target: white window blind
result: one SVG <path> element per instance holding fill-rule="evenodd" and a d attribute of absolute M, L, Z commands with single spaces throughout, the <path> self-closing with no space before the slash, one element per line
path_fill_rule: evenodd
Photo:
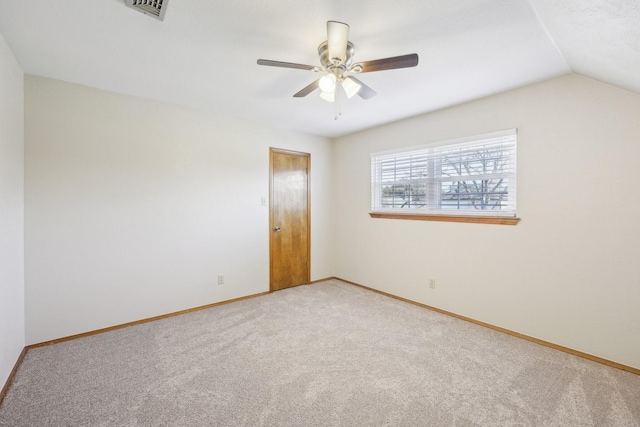
<path fill-rule="evenodd" d="M 371 154 L 371 212 L 425 214 L 487 216 L 516 216 L 516 129 L 403 149 Z"/>

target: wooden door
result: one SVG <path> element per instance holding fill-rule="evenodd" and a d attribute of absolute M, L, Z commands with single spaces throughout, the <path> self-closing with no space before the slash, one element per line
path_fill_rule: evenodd
<path fill-rule="evenodd" d="M 295 152 L 270 148 L 270 287 L 271 291 L 309 283 L 310 279 L 310 214 L 309 181 L 310 155 L 306 153 Z"/>

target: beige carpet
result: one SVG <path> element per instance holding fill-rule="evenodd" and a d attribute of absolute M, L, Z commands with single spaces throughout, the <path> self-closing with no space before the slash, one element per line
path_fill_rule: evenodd
<path fill-rule="evenodd" d="M 0 426 L 496 426 L 640 426 L 640 376 L 617 370 L 386 297 L 336 280 L 280 291 L 273 294 L 29 351 L 0 409 Z"/>

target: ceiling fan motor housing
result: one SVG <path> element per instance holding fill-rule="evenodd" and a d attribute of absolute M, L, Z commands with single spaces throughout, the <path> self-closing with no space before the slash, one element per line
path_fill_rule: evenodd
<path fill-rule="evenodd" d="M 323 67 L 328 70 L 337 66 L 343 65 L 346 70 L 351 64 L 355 49 L 354 45 L 350 42 L 347 42 L 346 54 L 344 62 L 340 62 L 336 63 L 329 57 L 328 45 L 328 41 L 325 41 L 319 45 L 318 49 L 318 53 L 320 57 L 320 61 Z"/>

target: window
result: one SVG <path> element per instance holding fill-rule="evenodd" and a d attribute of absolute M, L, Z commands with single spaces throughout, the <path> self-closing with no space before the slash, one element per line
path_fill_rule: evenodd
<path fill-rule="evenodd" d="M 448 141 L 404 149 L 371 154 L 371 204 L 372 214 L 410 215 L 421 215 L 477 217 L 516 217 L 516 129 Z"/>

